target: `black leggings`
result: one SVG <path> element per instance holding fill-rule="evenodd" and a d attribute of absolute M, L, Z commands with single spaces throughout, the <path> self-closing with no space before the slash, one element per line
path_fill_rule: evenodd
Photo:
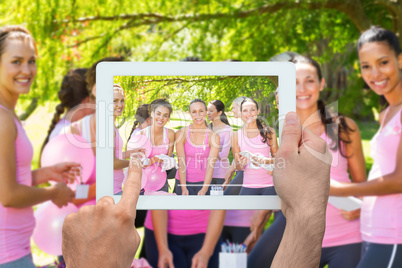
<path fill-rule="evenodd" d="M 398 268 L 402 267 L 402 244 L 384 244 L 370 243 L 363 240 L 361 255 L 362 253 L 360 264 L 356 267 L 361 268 Z"/>
<path fill-rule="evenodd" d="M 355 268 L 360 260 L 360 255 L 362 243 L 355 243 L 353 244 L 348 244 L 339 246 L 329 247 L 322 248 L 320 263 L 319 267 L 322 268 L 328 265 L 328 268 L 335 268 L 339 267 L 344 268 Z"/>
<path fill-rule="evenodd" d="M 232 181 L 230 183 L 224 192 L 224 195 L 239 195 L 241 188 L 243 183 L 244 171 L 238 171 L 237 170 L 236 175 Z"/>
<path fill-rule="evenodd" d="M 286 224 L 286 219 L 281 211 L 275 214 L 275 220 L 271 225 L 262 235 L 248 257 L 247 261 L 248 267 L 260 268 L 261 267 L 270 267 L 282 239 Z M 328 264 L 328 268 L 355 268 L 360 258 L 361 243 L 357 243 L 353 244 L 348 244 L 340 246 L 323 248 L 322 251 L 319 267 L 323 267 Z"/>
<path fill-rule="evenodd" d="M 188 235 L 178 235 L 168 234 L 168 245 L 169 249 L 172 253 L 174 266 L 180 268 L 190 268 L 192 263 L 192 259 L 196 253 L 200 250 L 204 241 L 205 235 L 203 232 L 202 234 Z M 144 241 L 147 253 L 147 259 L 149 263 L 152 267 L 157 267 L 158 259 L 158 250 L 153 231 L 149 229 L 145 228 L 145 239 Z M 219 253 L 221 242 L 221 240 L 219 240 L 216 245 L 213 254 L 209 260 L 208 268 L 219 268 Z"/>

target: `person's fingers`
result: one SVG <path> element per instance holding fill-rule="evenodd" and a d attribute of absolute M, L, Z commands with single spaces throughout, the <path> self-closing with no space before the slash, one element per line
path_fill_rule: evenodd
<path fill-rule="evenodd" d="M 301 128 L 300 121 L 298 115 L 294 112 L 289 112 L 286 116 L 282 132 L 281 141 L 281 145 L 278 150 L 277 155 L 281 155 L 294 154 L 298 153 L 300 141 L 301 141 Z"/>
<path fill-rule="evenodd" d="M 63 162 L 62 165 L 63 163 L 63 168 L 66 169 L 78 168 L 78 170 L 81 166 L 81 164 L 76 162 Z"/>
<path fill-rule="evenodd" d="M 196 268 L 201 267 L 199 263 L 199 259 L 198 255 L 195 255 L 192 260 L 192 264 L 191 268 Z"/>
<path fill-rule="evenodd" d="M 126 182 L 124 186 L 124 190 L 120 202 L 116 205 L 125 209 L 126 209 L 128 214 L 135 218 L 136 212 L 136 207 L 138 200 L 141 188 L 141 184 L 142 168 L 139 159 L 133 159 L 130 163 L 130 165 L 137 165 L 135 166 L 129 167 L 129 169 Z"/>
<path fill-rule="evenodd" d="M 174 259 L 170 258 L 168 260 L 168 268 L 174 268 L 173 260 Z"/>

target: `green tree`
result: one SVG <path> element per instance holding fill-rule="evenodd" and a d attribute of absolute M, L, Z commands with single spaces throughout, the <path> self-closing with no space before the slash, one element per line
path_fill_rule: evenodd
<path fill-rule="evenodd" d="M 402 44 L 402 0 L 313 0 L 307 1 L 291 0 L 199 0 L 191 1 L 167 0 L 157 1 L 105 0 L 87 1 L 65 0 L 8 0 L 0 4 L 0 10 L 4 15 L 1 20 L 2 24 L 25 24 L 33 33 L 38 43 L 40 56 L 38 77 L 30 94 L 23 97 L 22 105 L 34 107 L 37 99 L 38 105 L 42 105 L 48 100 L 55 100 L 59 82 L 69 68 L 90 66 L 97 59 L 111 55 L 122 55 L 133 61 L 176 61 L 188 56 L 196 56 L 208 61 L 220 61 L 230 59 L 236 59 L 246 61 L 266 61 L 276 54 L 288 51 L 292 51 L 313 56 L 322 64 L 328 87 L 324 97 L 329 101 L 337 99 L 350 100 L 341 106 L 343 112 L 357 116 L 368 116 L 376 102 L 376 97 L 372 94 L 362 91 L 363 84 L 358 75 L 358 65 L 354 47 L 360 32 L 376 24 L 392 30 L 397 33 Z M 226 92 L 218 92 L 215 98 L 223 97 Z M 357 98 L 363 101 L 350 103 L 351 98 Z"/>

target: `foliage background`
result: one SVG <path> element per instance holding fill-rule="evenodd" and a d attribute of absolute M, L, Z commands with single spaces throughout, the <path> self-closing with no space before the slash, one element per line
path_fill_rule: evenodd
<path fill-rule="evenodd" d="M 22 97 L 21 107 L 28 117 L 37 105 L 43 105 L 48 101 L 55 101 L 62 76 L 71 68 L 80 67 L 88 67 L 98 59 L 112 55 L 121 55 L 132 61 L 177 61 L 189 56 L 198 57 L 206 61 L 220 61 L 232 59 L 247 61 L 266 61 L 280 53 L 291 51 L 312 56 L 321 63 L 328 87 L 322 97 L 329 102 L 339 99 L 342 112 L 355 118 L 372 120 L 372 108 L 378 109 L 378 97 L 369 91 L 361 90 L 364 86 L 359 76 L 357 57 L 354 47 L 360 32 L 376 24 L 392 30 L 397 33 L 402 41 L 402 0 L 352 0 L 348 1 L 330 0 L 196 0 L 189 1 L 163 0 L 134 1 L 130 0 L 101 0 L 87 1 L 65 0 L 5 0 L 0 4 L 1 24 L 23 24 L 32 32 L 38 43 L 40 57 L 38 75 L 31 93 Z M 217 91 L 210 96 L 215 99 L 227 99 L 228 91 Z"/>

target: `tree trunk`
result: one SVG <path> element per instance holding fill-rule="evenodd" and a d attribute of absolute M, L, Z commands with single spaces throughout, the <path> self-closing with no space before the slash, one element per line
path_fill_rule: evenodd
<path fill-rule="evenodd" d="M 38 98 L 33 98 L 30 104 L 25 111 L 25 112 L 18 116 L 21 121 L 25 121 L 34 111 L 37 108 L 38 104 Z"/>

